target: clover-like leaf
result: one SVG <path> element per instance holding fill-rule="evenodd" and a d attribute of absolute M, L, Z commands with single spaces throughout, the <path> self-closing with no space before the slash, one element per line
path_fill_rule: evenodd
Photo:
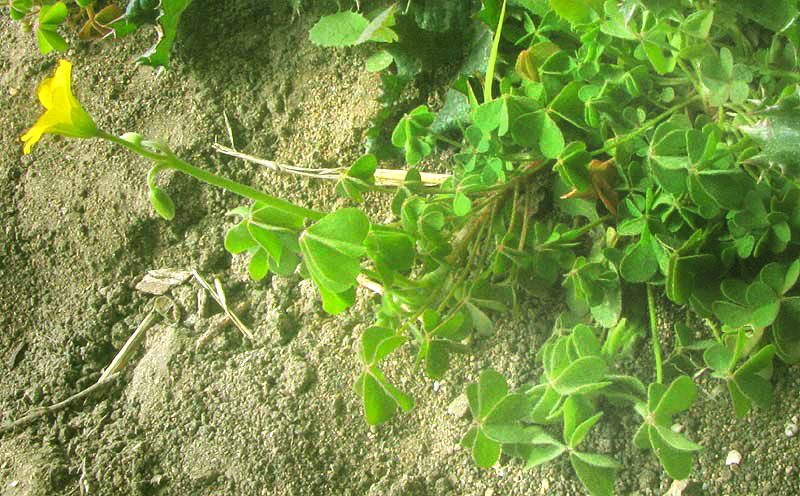
<path fill-rule="evenodd" d="M 364 213 L 355 208 L 345 208 L 327 215 L 304 231 L 300 237 L 300 247 L 310 274 L 317 286 L 334 293 L 340 293 L 352 287 L 360 270 L 360 258 L 366 250 L 363 244 L 369 230 L 369 221 Z"/>
<path fill-rule="evenodd" d="M 749 93 L 749 84 L 753 77 L 752 72 L 745 64 L 733 64 L 733 57 L 728 47 L 722 47 L 718 55 L 714 53 L 710 53 L 703 58 L 700 67 L 703 83 L 708 89 L 710 93 L 710 100 L 713 105 L 720 106 L 730 100 L 732 103 L 739 104 L 745 101 Z"/>
<path fill-rule="evenodd" d="M 543 109 L 535 112 L 521 115 L 513 124 L 512 129 L 512 135 L 515 141 L 522 146 L 531 148 L 537 147 L 546 158 L 557 158 L 564 146 L 564 139 L 560 130 L 556 124 L 547 114 Z"/>
<path fill-rule="evenodd" d="M 570 462 L 576 474 L 590 495 L 595 496 L 611 496 L 613 493 L 614 482 L 616 477 L 616 470 L 619 465 L 612 459 L 601 454 L 584 453 L 576 451 L 570 451 Z"/>
<path fill-rule="evenodd" d="M 650 444 L 661 464 L 669 475 L 671 477 L 678 480 L 682 480 L 687 478 L 691 472 L 692 460 L 692 456 L 690 451 L 676 449 L 661 436 L 662 432 L 669 431 L 669 428 L 658 429 L 651 425 L 648 429 Z"/>
<path fill-rule="evenodd" d="M 601 388 L 610 383 L 602 381 L 606 368 L 606 363 L 602 358 L 594 356 L 586 356 L 578 359 L 571 363 L 555 377 L 551 378 L 551 385 L 560 395 L 564 396 L 581 392 L 587 392 L 592 390 Z"/>
<path fill-rule="evenodd" d="M 355 391 L 362 398 L 366 420 L 369 425 L 377 425 L 385 422 L 396 415 L 398 407 L 407 412 L 413 408 L 414 403 L 412 398 L 389 383 L 381 371 L 376 367 L 369 367 L 358 378 L 355 385 Z"/>
<path fill-rule="evenodd" d="M 397 147 L 404 148 L 406 161 L 410 165 L 416 165 L 418 162 L 431 153 L 431 146 L 423 138 L 427 134 L 427 130 L 434 120 L 434 115 L 429 111 L 425 105 L 421 105 L 410 112 L 399 121 L 392 134 L 391 139 L 393 145 Z"/>

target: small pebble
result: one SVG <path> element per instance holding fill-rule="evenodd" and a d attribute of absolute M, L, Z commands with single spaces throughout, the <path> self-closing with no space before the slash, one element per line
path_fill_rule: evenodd
<path fill-rule="evenodd" d="M 736 450 L 730 450 L 727 455 L 725 465 L 728 466 L 734 465 L 735 466 L 740 464 L 742 457 L 741 453 Z"/>
<path fill-rule="evenodd" d="M 676 423 L 671 426 L 671 430 L 676 433 L 682 433 L 684 429 L 684 427 L 682 424 Z"/>
<path fill-rule="evenodd" d="M 785 435 L 788 437 L 793 437 L 797 434 L 799 429 L 797 423 L 796 423 L 791 422 L 786 425 L 785 430 Z"/>
<path fill-rule="evenodd" d="M 466 395 L 462 393 L 451 402 L 446 411 L 457 418 L 462 418 L 466 416 L 469 410 L 469 403 Z"/>

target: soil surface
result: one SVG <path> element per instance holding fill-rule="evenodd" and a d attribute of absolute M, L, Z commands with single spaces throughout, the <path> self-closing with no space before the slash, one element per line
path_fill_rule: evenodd
<path fill-rule="evenodd" d="M 491 470 L 478 469 L 457 442 L 470 425 L 461 392 L 487 366 L 505 373 L 516 387 L 538 376 L 535 354 L 562 308 L 558 294 L 525 300 L 520 317 L 499 316 L 495 337 L 474 341 L 474 354 L 459 357 L 444 380 L 432 383 L 412 368 L 412 352 L 399 353 L 386 368 L 393 381 L 417 398 L 416 409 L 377 429 L 366 426 L 352 385 L 359 366 L 354 352 L 361 332 L 370 324 L 376 297 L 361 289 L 356 306 L 338 317 L 325 315 L 313 285 L 297 277 L 248 281 L 245 260 L 228 256 L 221 241 L 233 219 L 224 215 L 243 201 L 178 174 L 163 174 L 158 181 L 179 207 L 172 223 L 159 219 L 147 202 L 146 175 L 149 163 L 105 142 L 47 136 L 25 156 L 19 138 L 42 112 L 34 93 L 39 82 L 53 73 L 58 56 L 39 56 L 34 35 L 3 15 L 0 23 L 0 219 L 0 425 L 64 399 L 93 384 L 152 307 L 155 296 L 135 288 L 150 269 L 195 270 L 210 282 L 218 277 L 231 305 L 254 334 L 252 342 L 222 322 L 221 310 L 191 278 L 166 293 L 181 311 L 151 327 L 139 352 L 112 385 L 67 408 L 0 436 L 0 495 L 476 495 L 583 495 L 567 461 L 558 461 L 530 471 L 506 456 Z M 179 156 L 204 168 L 258 186 L 269 193 L 317 209 L 333 209 L 349 203 L 336 197 L 331 184 L 278 175 L 212 151 L 214 141 L 280 162 L 311 167 L 347 165 L 361 154 L 369 118 L 378 110 L 379 77 L 363 69 L 372 48 L 322 49 L 308 42 L 307 31 L 320 16 L 337 10 L 334 0 L 304 1 L 298 17 L 287 0 L 195 0 L 184 14 L 168 71 L 159 72 L 132 62 L 154 42 L 155 32 L 146 28 L 122 40 L 96 44 L 70 39 L 74 92 L 102 129 L 118 135 L 129 130 L 166 141 Z M 737 421 L 724 388 L 706 373 L 697 377 L 698 401 L 690 414 L 677 419 L 689 437 L 703 445 L 685 494 L 800 495 L 800 435 L 786 436 L 800 413 L 800 367 L 774 367 L 775 407 Z M 620 464 L 618 494 L 663 495 L 672 483 L 651 453 L 636 450 L 630 441 L 640 421 L 630 409 L 609 409 L 590 440 L 594 451 L 613 454 Z M 653 369 L 647 339 L 641 339 L 625 370 L 648 380 Z M 390 218 L 387 197 L 369 196 L 366 208 L 375 221 Z M 408 91 L 408 105 L 432 101 L 447 80 L 435 87 Z M 662 302 L 662 332 L 671 343 L 673 308 Z M 734 448 L 743 455 L 740 465 L 726 466 L 726 456 Z"/>

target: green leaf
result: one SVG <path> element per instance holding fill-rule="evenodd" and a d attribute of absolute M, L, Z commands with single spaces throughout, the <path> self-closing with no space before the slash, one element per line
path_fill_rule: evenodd
<path fill-rule="evenodd" d="M 325 288 L 319 286 L 320 295 L 322 299 L 322 305 L 324 310 L 331 315 L 337 315 L 351 306 L 352 306 L 355 301 L 355 288 L 350 288 L 344 291 L 337 293 L 332 292 Z"/>
<path fill-rule="evenodd" d="M 777 32 L 781 31 L 788 27 L 795 19 L 798 13 L 797 4 L 791 0 L 772 0 L 769 5 L 769 8 L 764 8 L 764 4 L 759 0 L 722 0 L 717 7 L 726 11 L 729 9 L 748 19 L 751 19 L 772 31 Z"/>
<path fill-rule="evenodd" d="M 668 426 L 655 425 L 654 427 L 657 431 L 661 439 L 667 443 L 674 450 L 686 452 L 702 450 L 702 446 L 689 440 L 682 435 L 673 431 Z"/>
<path fill-rule="evenodd" d="M 713 24 L 714 14 L 714 10 L 699 10 L 689 15 L 681 25 L 681 30 L 690 35 L 700 39 L 707 39 L 709 35 L 711 27 Z"/>
<path fill-rule="evenodd" d="M 397 8 L 397 4 L 393 4 L 376 15 L 363 30 L 355 43 L 358 44 L 368 41 L 372 41 L 390 43 L 398 40 L 398 35 L 391 29 L 395 24 L 394 14 Z M 360 23 L 360 21 L 354 21 L 354 23 Z"/>
<path fill-rule="evenodd" d="M 54 28 L 55 26 L 59 25 L 66 19 L 67 13 L 67 8 L 65 4 L 59 1 L 51 5 L 42 5 L 39 14 L 39 25 L 49 25 Z"/>
<path fill-rule="evenodd" d="M 406 412 L 413 407 L 413 400 L 407 395 L 388 383 L 379 369 L 373 367 L 362 373 L 356 383 L 356 390 L 362 398 L 363 402 L 366 420 L 369 425 L 378 425 L 392 418 L 396 413 L 398 405 Z"/>
<path fill-rule="evenodd" d="M 429 344 L 425 358 L 425 373 L 432 379 L 439 379 L 443 377 L 445 373 L 449 368 L 450 363 L 449 358 L 449 349 L 446 340 L 434 339 Z"/>
<path fill-rule="evenodd" d="M 364 16 L 358 13 L 350 11 L 343 11 L 335 14 L 324 16 L 313 26 L 309 32 L 309 39 L 315 44 L 326 47 L 338 47 L 349 46 L 357 44 L 361 35 L 366 29 L 370 23 Z"/>
<path fill-rule="evenodd" d="M 735 376 L 756 374 L 771 365 L 776 350 L 774 344 L 770 344 L 763 347 L 757 352 L 751 355 L 746 362 L 739 367 L 734 374 Z"/>
<path fill-rule="evenodd" d="M 765 118 L 752 126 L 743 126 L 739 128 L 761 145 L 761 153 L 749 160 L 767 164 L 774 163 L 780 166 L 784 173 L 796 179 L 800 176 L 800 105 L 792 103 L 784 103 L 768 109 L 764 112 Z"/>
<path fill-rule="evenodd" d="M 656 71 L 660 75 L 665 75 L 671 73 L 675 68 L 677 61 L 673 44 L 668 37 L 667 33 L 671 28 L 662 26 L 658 26 L 646 33 L 646 37 L 642 42 L 642 46 L 648 59 Z M 674 36 L 675 41 L 680 37 Z"/>
<path fill-rule="evenodd" d="M 771 287 L 760 281 L 755 281 L 747 288 L 746 298 L 748 305 L 753 309 L 751 317 L 751 324 L 757 327 L 766 327 L 772 324 L 778 314 L 780 306 L 780 300 Z"/>
<path fill-rule="evenodd" d="M 627 281 L 636 283 L 647 282 L 655 275 L 659 268 L 658 261 L 651 245 L 651 237 L 643 233 L 642 237 L 631 249 L 627 250 L 620 263 L 619 271 L 621 276 Z"/>
<path fill-rule="evenodd" d="M 528 469 L 547 462 L 556 458 L 566 451 L 567 447 L 559 443 L 555 443 L 551 444 L 535 444 L 525 447 L 522 458 L 525 460 L 525 468 Z"/>
<path fill-rule="evenodd" d="M 258 281 L 264 278 L 269 272 L 269 255 L 263 250 L 257 250 L 251 258 L 248 267 L 248 273 L 253 281 Z"/>
<path fill-rule="evenodd" d="M 565 120 L 578 127 L 587 127 L 584 119 L 585 111 L 585 104 L 580 98 L 579 93 L 584 84 L 578 81 L 572 81 L 564 87 L 552 101 L 549 106 L 550 110 L 557 115 Z"/>
<path fill-rule="evenodd" d="M 465 216 L 471 211 L 471 207 L 472 203 L 468 196 L 461 191 L 457 191 L 453 200 L 453 212 L 458 216 Z"/>
<path fill-rule="evenodd" d="M 746 66 L 742 64 L 733 65 L 733 57 L 728 47 L 722 47 L 718 56 L 714 52 L 710 53 L 703 58 L 700 68 L 703 83 L 710 92 L 710 102 L 714 105 L 719 106 L 729 101 L 739 104 L 745 101 L 749 93 L 749 84 L 752 79 L 752 71 Z"/>
<path fill-rule="evenodd" d="M 584 357 L 576 360 L 570 364 L 561 372 L 555 377 L 551 379 L 551 385 L 558 393 L 564 396 L 580 392 L 583 390 L 596 387 L 603 384 L 601 381 L 605 373 L 606 367 L 605 361 L 598 357 Z"/>
<path fill-rule="evenodd" d="M 582 143 L 575 143 L 575 147 L 571 142 L 562 152 L 555 167 L 563 181 L 568 185 L 580 192 L 588 192 L 592 186 L 592 182 L 589 170 L 589 166 L 591 162 L 591 155 L 582 148 L 586 146 Z"/>
<path fill-rule="evenodd" d="M 744 418 L 751 408 L 753 404 L 741 390 L 735 381 L 729 379 L 726 383 L 734 408 L 735 413 L 738 419 Z"/>
<path fill-rule="evenodd" d="M 629 21 L 623 13 L 615 0 L 607 0 L 604 5 L 604 9 L 606 17 L 605 22 L 601 25 L 601 30 L 608 35 L 629 40 L 636 40 L 637 36 L 628 25 Z"/>
<path fill-rule="evenodd" d="M 795 363 L 800 362 L 800 325 L 800 296 L 786 297 L 782 301 L 780 312 L 772 327 L 773 339 L 778 356 L 784 361 L 788 363 Z"/>
<path fill-rule="evenodd" d="M 383 264 L 395 271 L 404 272 L 408 270 L 413 266 L 416 255 L 413 241 L 406 233 L 392 229 L 379 226 L 373 226 L 364 242 L 367 254 L 372 260 L 379 264 Z"/>
<path fill-rule="evenodd" d="M 755 182 L 741 170 L 709 170 L 703 171 L 691 177 L 692 181 L 721 208 L 729 210 L 734 210 L 739 209 L 748 191 L 755 187 Z"/>
<path fill-rule="evenodd" d="M 280 262 L 283 249 L 283 245 L 277 234 L 250 222 L 246 222 L 248 232 L 251 238 L 257 242 L 259 246 L 269 254 L 278 264 Z"/>
<path fill-rule="evenodd" d="M 379 72 L 388 67 L 394 60 L 393 56 L 386 50 L 382 50 L 375 53 L 368 58 L 365 65 L 367 72 Z"/>
<path fill-rule="evenodd" d="M 585 438 L 589 431 L 603 415 L 603 411 L 598 413 L 584 421 L 575 428 L 570 437 L 568 444 L 571 449 L 577 448 Z"/>
<path fill-rule="evenodd" d="M 557 14 L 572 23 L 582 23 L 590 21 L 593 15 L 599 15 L 603 13 L 603 0 L 550 0 L 550 6 Z"/>
<path fill-rule="evenodd" d="M 300 247 L 310 274 L 317 286 L 333 293 L 341 293 L 353 286 L 360 271 L 360 257 L 366 252 L 363 244 L 369 230 L 369 220 L 363 212 L 354 208 L 345 208 L 327 215 L 304 231 L 299 238 Z"/>
<path fill-rule="evenodd" d="M 425 141 L 421 139 L 427 134 L 429 126 L 433 123 L 435 116 L 429 111 L 425 105 L 420 105 L 405 116 L 399 121 L 394 130 L 391 137 L 392 144 L 397 147 L 404 148 L 406 161 L 410 165 L 414 165 L 431 153 L 431 146 Z"/>
<path fill-rule="evenodd" d="M 648 430 L 650 443 L 657 457 L 667 473 L 671 477 L 678 480 L 682 480 L 687 478 L 691 472 L 692 460 L 692 456 L 690 451 L 683 451 L 675 449 L 660 436 L 659 431 L 653 426 L 649 426 Z"/>
<path fill-rule="evenodd" d="M 479 467 L 489 469 L 499 460 L 502 449 L 501 444 L 489 438 L 479 428 L 475 435 L 471 451 L 474 461 Z"/>
<path fill-rule="evenodd" d="M 159 13 L 156 19 L 161 28 L 158 32 L 158 41 L 152 48 L 138 58 L 136 62 L 155 67 L 160 66 L 167 68 L 169 67 L 169 53 L 173 42 L 176 36 L 180 17 L 184 10 L 188 7 L 192 0 L 161 0 L 159 4 Z"/>
<path fill-rule="evenodd" d="M 508 394 L 499 401 L 483 421 L 483 425 L 506 425 L 515 423 L 527 415 L 531 406 L 529 398 L 523 394 Z"/>
<path fill-rule="evenodd" d="M 765 409 L 770 408 L 773 402 L 772 393 L 772 386 L 770 382 L 762 377 L 752 374 L 741 374 L 734 376 L 733 381 L 736 385 L 746 397 L 760 408 Z"/>
<path fill-rule="evenodd" d="M 561 152 L 564 147 L 564 138 L 559 128 L 543 109 L 539 111 L 521 115 L 514 123 L 512 127 L 512 135 L 515 141 L 521 146 L 530 148 L 537 147 L 546 158 L 556 158 Z"/>
<path fill-rule="evenodd" d="M 724 373 L 730 372 L 735 364 L 733 362 L 734 354 L 730 349 L 721 343 L 717 343 L 717 344 L 707 349 L 702 356 L 707 366 L 717 372 Z"/>
<path fill-rule="evenodd" d="M 479 376 L 477 396 L 478 404 L 478 411 L 472 413 L 480 420 L 486 419 L 489 414 L 499 401 L 505 397 L 508 393 L 508 388 L 505 377 L 493 369 L 486 369 Z"/>
<path fill-rule="evenodd" d="M 669 419 L 675 414 L 690 408 L 696 397 L 696 387 L 691 378 L 685 375 L 682 375 L 675 379 L 665 391 L 653 412 L 657 419 Z"/>
<path fill-rule="evenodd" d="M 570 462 L 576 474 L 591 496 L 611 496 L 613 493 L 614 484 L 616 476 L 616 464 L 610 459 L 601 455 L 583 453 L 572 451 L 570 454 Z M 603 466 L 614 463 L 612 467 Z"/>
<path fill-rule="evenodd" d="M 68 49 L 68 44 L 58 33 L 50 29 L 46 29 L 45 26 L 41 26 L 37 31 L 37 36 L 40 53 L 44 55 L 54 50 L 63 53 Z"/>
<path fill-rule="evenodd" d="M 494 327 L 490 318 L 480 309 L 472 303 L 466 303 L 465 306 L 476 330 L 479 335 L 486 336 L 492 335 Z"/>
<path fill-rule="evenodd" d="M 714 314 L 725 324 L 733 328 L 738 328 L 747 325 L 751 322 L 753 315 L 752 309 L 733 303 L 725 301 L 715 301 L 712 306 Z"/>
<path fill-rule="evenodd" d="M 246 221 L 242 221 L 227 231 L 224 242 L 225 249 L 232 254 L 236 254 L 241 253 L 257 245 L 257 242 L 250 235 Z"/>
<path fill-rule="evenodd" d="M 407 337 L 400 335 L 389 329 L 377 326 L 374 326 L 367 329 L 362 333 L 360 355 L 363 363 L 368 366 L 372 366 L 376 365 L 383 359 L 407 341 Z"/>

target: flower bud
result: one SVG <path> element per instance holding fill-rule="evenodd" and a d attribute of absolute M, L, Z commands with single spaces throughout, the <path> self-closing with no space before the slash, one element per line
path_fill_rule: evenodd
<path fill-rule="evenodd" d="M 150 203 L 159 215 L 166 220 L 172 220 L 174 217 L 176 209 L 174 203 L 168 194 L 159 188 L 155 187 L 150 189 L 149 196 Z"/>

